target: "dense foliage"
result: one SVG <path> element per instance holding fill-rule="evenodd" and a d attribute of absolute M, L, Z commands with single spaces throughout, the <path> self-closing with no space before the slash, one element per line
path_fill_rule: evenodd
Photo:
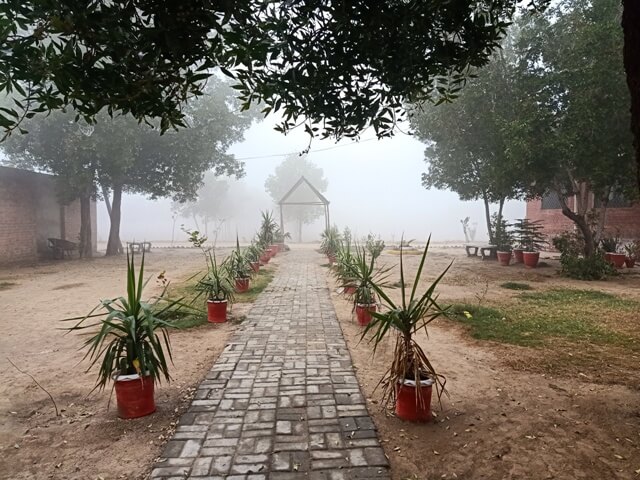
<path fill-rule="evenodd" d="M 273 2 L 261 0 L 168 2 L 133 0 L 98 2 L 67 0 L 55 2 L 9 0 L 0 4 L 0 91 L 17 94 L 18 103 L 0 114 L 0 125 L 6 130 L 14 129 L 25 115 L 71 106 L 90 122 L 103 107 L 112 112 L 130 113 L 137 119 L 159 118 L 161 130 L 187 123 L 183 106 L 190 97 L 202 94 L 204 84 L 216 66 L 237 79 L 239 93 L 246 104 L 263 101 L 266 113 L 278 110 L 284 117 L 279 129 L 285 131 L 306 121 L 306 130 L 328 137 L 358 136 L 366 127 L 373 127 L 380 136 L 391 134 L 396 121 L 403 115 L 405 102 L 431 98 L 449 99 L 462 87 L 469 67 L 481 67 L 499 43 L 518 3 L 537 8 L 547 0 L 502 0 L 456 1 L 386 0 L 381 2 L 308 0 L 297 2 Z"/>

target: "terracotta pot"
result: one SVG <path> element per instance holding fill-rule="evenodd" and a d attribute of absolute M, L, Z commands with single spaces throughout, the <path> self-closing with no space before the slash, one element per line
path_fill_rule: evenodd
<path fill-rule="evenodd" d="M 259 261 L 261 265 L 266 265 L 270 260 L 270 256 L 266 251 L 260 256 Z"/>
<path fill-rule="evenodd" d="M 356 304 L 356 316 L 359 326 L 366 326 L 372 320 L 371 312 L 375 312 L 377 307 L 376 304 Z"/>
<path fill-rule="evenodd" d="M 504 266 L 508 266 L 510 263 L 512 254 L 509 252 L 497 251 L 497 258 L 501 265 Z"/>
<path fill-rule="evenodd" d="M 273 244 L 269 246 L 271 247 L 270 248 L 273 252 L 274 257 L 276 254 L 280 252 L 280 248 L 278 244 Z"/>
<path fill-rule="evenodd" d="M 614 266 L 614 267 L 619 269 L 624 268 L 625 264 L 625 260 L 626 258 L 625 254 L 617 253 L 610 253 L 610 256 L 611 262 Z"/>
<path fill-rule="evenodd" d="M 514 262 L 517 263 L 523 263 L 523 254 L 524 250 L 520 249 L 514 249 L 513 252 L 514 258 Z"/>
<path fill-rule="evenodd" d="M 540 252 L 525 252 L 527 251 L 523 252 L 523 261 L 526 267 L 531 268 L 536 268 L 538 264 Z"/>
<path fill-rule="evenodd" d="M 278 250 L 277 246 L 273 245 L 272 245 L 268 247 L 267 250 L 269 253 L 270 257 L 275 257 L 278 252 Z"/>
<path fill-rule="evenodd" d="M 216 301 L 212 300 L 207 300 L 208 321 L 212 323 L 222 323 L 226 321 L 227 309 L 227 300 Z"/>
<path fill-rule="evenodd" d="M 254 273 L 258 273 L 260 268 L 260 263 L 259 261 L 257 262 L 250 262 L 250 264 L 251 268 Z"/>
<path fill-rule="evenodd" d="M 349 285 L 342 287 L 344 288 L 343 293 L 346 295 L 353 295 L 356 291 L 356 286 L 350 285 Z"/>
<path fill-rule="evenodd" d="M 145 416 L 155 412 L 156 408 L 154 397 L 154 382 L 151 376 L 127 375 L 118 377 L 115 381 L 115 387 L 118 415 L 121 418 L 129 419 Z"/>
<path fill-rule="evenodd" d="M 635 264 L 635 258 L 627 256 L 625 258 L 625 264 L 627 268 L 633 268 Z"/>
<path fill-rule="evenodd" d="M 249 278 L 236 278 L 235 281 L 235 289 L 237 293 L 242 293 L 246 292 L 249 288 L 250 280 Z"/>
<path fill-rule="evenodd" d="M 415 382 L 409 380 L 405 380 L 402 385 L 397 385 L 395 412 L 399 419 L 417 422 L 426 422 L 431 420 L 431 402 L 433 381 L 429 379 L 421 381 L 419 386 L 421 393 L 420 401 L 416 395 L 416 389 Z"/>

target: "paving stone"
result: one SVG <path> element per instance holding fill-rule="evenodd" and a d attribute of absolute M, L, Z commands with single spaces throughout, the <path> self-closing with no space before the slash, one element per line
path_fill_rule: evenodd
<path fill-rule="evenodd" d="M 175 433 L 152 470 L 151 479 L 175 480 L 186 478 L 217 480 L 320 480 L 389 479 L 388 461 L 378 441 L 375 426 L 370 418 L 351 363 L 351 359 L 332 305 L 326 281 L 327 270 L 319 266 L 324 260 L 308 249 L 277 256 L 278 268 L 271 284 L 257 299 L 243 323 L 197 389 L 189 409 L 181 418 Z"/>

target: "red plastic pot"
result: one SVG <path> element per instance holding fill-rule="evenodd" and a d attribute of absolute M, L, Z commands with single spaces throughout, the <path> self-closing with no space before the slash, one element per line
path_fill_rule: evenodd
<path fill-rule="evenodd" d="M 336 261 L 336 256 L 331 254 L 328 254 L 327 257 L 330 265 L 333 265 Z"/>
<path fill-rule="evenodd" d="M 249 278 L 236 278 L 235 281 L 235 289 L 237 293 L 243 293 L 249 290 Z"/>
<path fill-rule="evenodd" d="M 540 252 L 525 252 L 527 251 L 523 252 L 523 262 L 527 268 L 536 268 L 538 264 Z"/>
<path fill-rule="evenodd" d="M 611 264 L 612 264 L 611 256 L 611 252 L 606 252 L 605 251 L 604 256 L 605 261 Z"/>
<path fill-rule="evenodd" d="M 272 252 L 272 256 L 274 256 L 281 251 L 278 244 L 273 244 L 269 246 Z"/>
<path fill-rule="evenodd" d="M 119 376 L 115 381 L 115 387 L 118 415 L 121 418 L 127 419 L 145 416 L 155 412 L 156 408 L 154 397 L 154 382 L 150 375 L 142 377 L 135 375 Z"/>
<path fill-rule="evenodd" d="M 266 265 L 269 261 L 271 257 L 270 256 L 267 252 L 265 252 L 260 256 L 259 261 L 261 265 Z"/>
<path fill-rule="evenodd" d="M 371 313 L 376 311 L 376 304 L 356 304 L 356 317 L 359 325 L 364 326 L 368 325 L 372 318 Z"/>
<path fill-rule="evenodd" d="M 625 261 L 626 257 L 625 254 L 617 253 L 610 253 L 610 260 L 614 267 L 620 269 L 624 267 L 625 265 Z"/>
<path fill-rule="evenodd" d="M 250 262 L 250 264 L 251 268 L 254 273 L 258 273 L 259 272 L 260 264 L 259 262 Z"/>
<path fill-rule="evenodd" d="M 432 387 L 433 381 L 429 379 L 421 381 L 418 387 L 415 386 L 415 382 L 406 379 L 403 384 L 396 387 L 396 403 L 395 412 L 399 419 L 417 422 L 426 422 L 432 419 L 431 409 Z M 421 396 L 419 400 L 416 395 L 416 387 L 420 389 Z"/>
<path fill-rule="evenodd" d="M 212 323 L 222 323 L 226 321 L 227 311 L 227 300 L 217 301 L 212 300 L 208 300 L 207 303 L 208 321 Z"/>
<path fill-rule="evenodd" d="M 514 258 L 514 262 L 517 263 L 523 263 L 523 256 L 524 250 L 520 249 L 514 249 L 513 252 Z"/>
<path fill-rule="evenodd" d="M 625 264 L 627 268 L 633 268 L 635 264 L 635 258 L 627 256 L 625 258 Z"/>
<path fill-rule="evenodd" d="M 510 253 L 512 252 L 507 252 L 497 251 L 497 258 L 501 265 L 504 266 L 508 266 L 510 263 L 512 254 Z"/>

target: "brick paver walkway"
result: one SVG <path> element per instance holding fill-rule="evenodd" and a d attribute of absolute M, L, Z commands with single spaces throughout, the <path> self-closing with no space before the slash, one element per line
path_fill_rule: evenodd
<path fill-rule="evenodd" d="M 185 479 L 274 480 L 307 479 L 318 480 L 389 479 L 388 465 L 354 373 L 350 356 L 332 305 L 320 256 L 315 252 L 294 250 L 279 256 L 281 263 L 269 288 L 260 295 L 243 324 L 200 385 L 189 410 L 181 418 L 175 434 L 166 446 L 163 455 L 152 471 L 152 479 Z"/>

